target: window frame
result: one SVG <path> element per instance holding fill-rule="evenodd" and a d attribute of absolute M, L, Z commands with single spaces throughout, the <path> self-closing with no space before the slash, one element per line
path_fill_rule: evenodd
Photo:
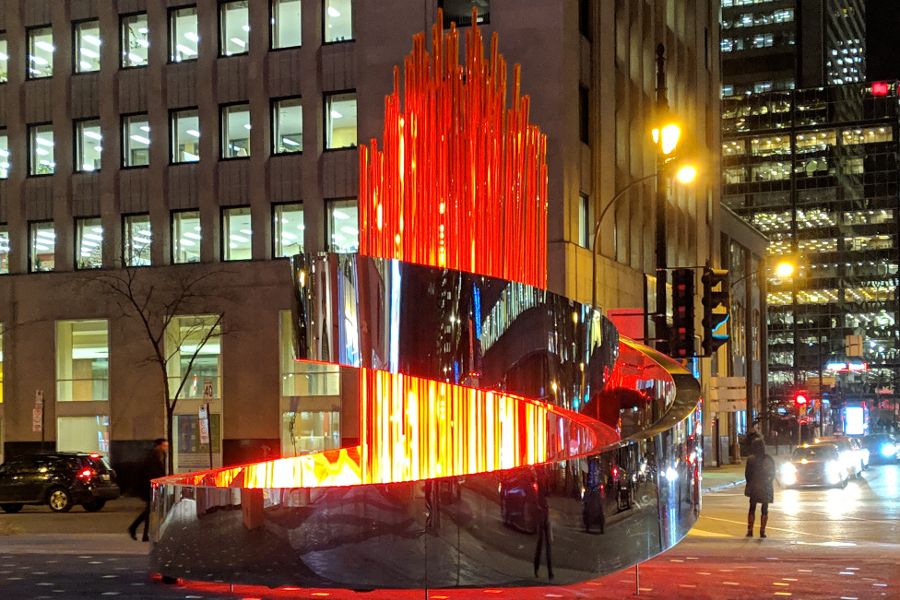
<path fill-rule="evenodd" d="M 203 239 L 202 226 L 202 214 L 200 208 L 190 208 L 186 209 L 171 209 L 169 212 L 169 227 L 170 249 L 170 265 L 198 264 L 202 263 L 202 243 Z M 198 252 L 200 259 L 196 262 L 178 262 L 175 260 L 176 254 L 176 237 L 174 233 L 175 216 L 182 213 L 197 213 L 197 218 L 201 225 L 200 240 L 198 240 Z"/>
<path fill-rule="evenodd" d="M 302 48 L 303 44 L 303 34 L 302 19 L 303 11 L 302 0 L 301 3 L 301 14 L 300 37 L 300 44 L 291 46 L 275 47 L 275 14 L 274 10 L 275 4 L 280 0 L 269 0 L 269 39 L 268 50 L 274 52 Z"/>
<path fill-rule="evenodd" d="M 33 261 L 34 249 L 34 227 L 38 225 L 48 223 L 52 225 L 52 230 L 56 235 L 55 222 L 53 219 L 39 219 L 35 220 L 27 220 L 27 227 L 28 257 L 27 273 L 31 274 L 54 272 L 56 264 L 56 239 L 54 236 L 54 248 L 53 246 L 54 262 L 53 269 L 45 270 L 35 270 Z"/>
<path fill-rule="evenodd" d="M 353 88 L 349 89 L 323 92 L 322 114 L 323 136 L 323 151 L 326 152 L 351 150 L 359 148 L 359 98 L 357 89 Z M 355 144 L 351 146 L 345 146 L 333 148 L 328 148 L 330 133 L 328 126 L 328 121 L 330 108 L 328 98 L 336 96 L 351 94 L 351 92 L 356 100 L 357 118 L 356 124 L 357 134 L 357 140 Z"/>
<path fill-rule="evenodd" d="M 101 235 L 103 239 L 100 243 L 100 257 L 101 263 L 99 267 L 85 267 L 79 266 L 79 260 L 80 256 L 79 252 L 81 244 L 81 231 L 79 227 L 79 222 L 87 220 L 100 220 L 102 230 L 102 216 L 97 215 L 93 216 L 76 216 L 73 220 L 73 226 L 74 234 L 73 238 L 74 246 L 74 271 L 92 271 L 104 268 L 103 259 L 103 246 L 106 240 L 105 236 Z"/>
<path fill-rule="evenodd" d="M 326 41 L 327 27 L 327 8 L 326 4 L 327 0 L 320 0 L 321 12 L 321 45 L 325 46 L 330 45 L 348 43 L 352 43 L 356 41 L 356 31 L 354 25 L 354 13 L 356 12 L 353 7 L 353 0 L 351 0 L 351 39 Z"/>
<path fill-rule="evenodd" d="M 147 68 L 150 64 L 150 53 L 148 48 L 147 63 L 142 65 L 125 65 L 124 60 L 125 56 L 124 52 L 125 46 L 125 32 L 123 25 L 125 19 L 139 15 L 143 15 L 147 18 L 148 38 L 150 34 L 149 31 L 150 27 L 149 16 L 146 10 L 127 13 L 123 13 L 119 14 L 119 52 L 118 57 L 119 69 L 124 70 Z"/>
<path fill-rule="evenodd" d="M 251 225 L 251 232 L 253 223 L 252 207 L 249 203 L 244 205 L 240 205 L 224 206 L 220 207 L 220 261 L 224 263 L 227 262 L 249 262 L 253 261 L 253 242 L 254 234 L 250 235 L 250 258 L 242 259 L 236 259 L 226 258 L 226 252 L 228 249 L 226 245 L 228 241 L 226 238 L 226 215 L 230 210 L 248 209 Z"/>
<path fill-rule="evenodd" d="M 51 29 L 51 38 L 53 31 L 52 23 L 25 27 L 25 81 L 32 81 L 52 78 L 55 74 L 55 70 L 53 62 L 54 57 L 52 57 L 50 65 L 51 69 L 50 75 L 37 77 L 33 76 L 30 71 L 28 58 L 30 54 L 31 43 L 30 40 L 31 32 L 41 29 Z M 7 39 L 7 48 L 9 43 L 8 38 Z M 9 69 L 7 62 L 7 73 Z M 55 46 L 53 54 L 55 55 Z"/>
<path fill-rule="evenodd" d="M 289 259 L 291 256 L 280 256 L 277 251 L 278 240 L 277 231 L 275 225 L 278 214 L 278 208 L 286 206 L 299 205 L 304 216 L 304 226 L 305 228 L 306 216 L 303 200 L 293 201 L 275 202 L 271 203 L 271 219 L 270 223 L 271 227 L 271 255 L 273 260 L 285 259 Z M 304 229 L 301 247 L 305 250 L 305 229 Z"/>
<path fill-rule="evenodd" d="M 270 141 L 270 156 L 279 156 L 302 155 L 304 150 L 304 146 L 302 142 L 300 150 L 293 152 L 276 152 L 278 130 L 276 126 L 277 121 L 276 116 L 277 105 L 281 102 L 288 100 L 295 100 L 299 101 L 301 110 L 301 137 L 304 133 L 303 128 L 303 95 L 290 95 L 270 98 L 270 128 L 271 132 Z"/>
<path fill-rule="evenodd" d="M 245 0 L 217 0 L 216 8 L 217 12 L 217 58 L 232 58 L 232 57 L 248 55 L 250 51 L 250 37 L 248 32 L 246 48 L 243 52 L 226 54 L 223 44 L 223 27 L 224 23 L 223 14 L 223 7 L 228 4 Z M 250 16 L 250 6 L 248 1 L 247 9 L 248 13 L 248 24 Z"/>
<path fill-rule="evenodd" d="M 152 254 L 153 242 L 152 231 L 153 231 L 151 215 L 149 212 L 132 212 L 121 214 L 120 220 L 121 232 L 121 250 L 119 257 L 124 268 L 144 268 L 153 266 Z M 144 265 L 138 264 L 131 264 L 127 259 L 125 249 L 130 235 L 130 231 L 127 226 L 128 219 L 137 216 L 146 216 L 150 227 L 151 236 L 150 252 L 148 259 L 148 264 Z"/>
<path fill-rule="evenodd" d="M 53 144 L 54 148 L 54 169 L 52 173 L 33 173 L 33 166 L 34 146 L 35 144 L 32 129 L 43 126 L 50 126 L 52 132 L 53 122 L 50 122 L 43 122 L 26 124 L 26 131 L 27 165 L 27 177 L 51 177 L 56 174 L 55 157 L 56 150 L 55 145 L 55 131 L 53 132 L 54 138 Z"/>
<path fill-rule="evenodd" d="M 9 52 L 9 39 L 7 30 L 3 29 L 0 29 L 0 39 L 3 39 L 6 43 L 7 48 L 6 51 L 7 56 L 6 63 L 6 80 L 0 80 L 0 85 L 8 84 L 9 78 L 9 63 L 10 63 L 8 54 Z"/>
<path fill-rule="evenodd" d="M 199 31 L 199 10 L 196 3 L 167 7 L 167 64 L 179 64 L 189 62 L 196 62 L 199 58 L 199 53 L 200 49 L 198 40 L 197 54 L 194 58 L 184 59 L 178 61 L 174 60 L 173 43 L 176 39 L 172 36 L 175 33 L 173 25 L 174 12 L 189 8 L 193 8 L 197 11 L 196 14 L 198 29 Z"/>
<path fill-rule="evenodd" d="M 99 73 L 102 68 L 102 53 L 97 60 L 100 64 L 96 70 L 84 71 L 79 71 L 79 51 L 82 46 L 79 44 L 78 27 L 86 23 L 96 22 L 98 30 L 100 29 L 100 21 L 98 17 L 78 20 L 72 22 L 72 59 L 71 72 L 73 76 L 84 75 L 92 73 Z M 102 36 L 101 41 L 102 44 Z"/>
<path fill-rule="evenodd" d="M 247 156 L 225 156 L 227 138 L 226 133 L 226 122 L 225 114 L 228 109 L 237 106 L 246 106 L 249 117 L 249 121 L 252 129 L 252 114 L 250 100 L 244 101 L 236 101 L 219 104 L 219 160 L 223 161 L 240 160 L 249 160 L 252 155 L 252 146 L 249 145 L 250 141 L 249 133 L 253 131 L 248 129 L 248 146 L 249 150 Z"/>
<path fill-rule="evenodd" d="M 168 124 L 169 134 L 168 138 L 169 146 L 168 151 L 169 159 L 168 166 L 198 164 L 203 157 L 198 155 L 198 161 L 175 161 L 175 138 L 176 130 L 174 120 L 174 116 L 178 113 L 188 111 L 194 111 L 197 113 L 198 127 L 200 127 L 200 114 L 198 106 L 188 106 L 190 107 L 172 108 L 168 109 Z M 199 131 L 202 138 L 202 128 Z"/>
<path fill-rule="evenodd" d="M 325 214 L 326 252 L 334 253 L 338 251 L 333 248 L 331 225 L 331 209 L 334 204 L 352 200 L 356 202 L 357 218 L 357 230 L 358 228 L 359 204 L 359 196 L 347 196 L 345 197 L 324 198 L 324 202 Z M 361 231 L 357 232 L 357 252 L 360 243 Z"/>
<path fill-rule="evenodd" d="M 73 155 L 74 159 L 73 170 L 74 173 L 96 173 L 101 171 L 102 165 L 102 150 L 101 153 L 101 168 L 99 168 L 89 171 L 82 168 L 83 164 L 82 157 L 82 141 L 79 136 L 80 127 L 87 122 L 96 121 L 102 132 L 101 120 L 99 116 L 73 119 Z"/>
<path fill-rule="evenodd" d="M 134 112 L 130 113 L 122 113 L 120 116 L 120 154 L 119 169 L 147 169 L 150 165 L 150 144 L 148 144 L 148 162 L 144 165 L 126 165 L 125 161 L 128 149 L 125 142 L 128 137 L 126 134 L 126 123 L 128 119 L 138 116 L 146 116 L 148 127 L 150 126 L 149 113 L 145 112 Z M 152 138 L 148 138 L 152 144 Z M 152 127 L 150 133 L 152 134 Z"/>

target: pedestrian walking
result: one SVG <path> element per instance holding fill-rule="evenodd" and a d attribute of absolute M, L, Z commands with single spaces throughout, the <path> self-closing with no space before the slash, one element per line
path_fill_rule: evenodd
<path fill-rule="evenodd" d="M 759 532 L 760 538 L 767 538 L 766 529 L 768 517 L 768 504 L 773 502 L 774 490 L 773 482 L 775 477 L 775 460 L 765 452 L 765 445 L 762 439 L 755 439 L 751 447 L 751 455 L 746 462 L 745 473 L 746 484 L 744 493 L 749 499 L 749 504 L 747 537 L 752 537 L 755 518 L 756 504 L 761 504 L 760 516 L 761 515 Z"/>
<path fill-rule="evenodd" d="M 154 446 L 145 458 L 140 475 L 140 497 L 145 501 L 145 508 L 128 528 L 128 533 L 133 540 L 137 540 L 136 534 L 139 526 L 143 523 L 143 530 L 142 541 L 149 541 L 148 528 L 152 494 L 151 480 L 167 475 L 167 454 L 169 446 L 168 441 L 164 438 L 159 438 L 154 441 Z"/>

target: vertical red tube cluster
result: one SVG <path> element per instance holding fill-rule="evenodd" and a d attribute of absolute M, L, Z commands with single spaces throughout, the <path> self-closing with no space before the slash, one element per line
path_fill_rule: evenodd
<path fill-rule="evenodd" d="M 496 32 L 491 38 L 490 57 L 485 57 L 481 30 L 476 26 L 473 12 L 473 26 L 466 32 L 465 63 L 459 64 L 459 33 L 454 26 L 443 32 L 441 13 L 432 29 L 431 51 L 426 49 L 424 33 L 415 35 L 412 52 L 404 59 L 402 99 L 400 92 L 400 70 L 395 67 L 393 93 L 386 97 L 382 151 L 375 140 L 360 148 L 359 218 L 361 254 L 461 270 L 545 287 L 547 270 L 546 230 L 547 194 L 546 136 L 529 121 L 529 98 L 520 94 L 519 65 L 513 67 L 512 104 L 507 106 L 507 64 L 499 52 Z"/>

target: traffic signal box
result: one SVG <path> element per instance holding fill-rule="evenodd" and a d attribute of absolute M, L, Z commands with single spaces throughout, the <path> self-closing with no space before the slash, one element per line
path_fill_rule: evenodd
<path fill-rule="evenodd" d="M 703 291 L 702 301 L 704 309 L 702 322 L 703 328 L 703 334 L 702 347 L 704 356 L 710 356 L 721 346 L 729 340 L 729 335 L 726 330 L 726 326 L 730 313 L 730 291 L 728 285 L 729 270 L 723 269 L 717 269 L 706 266 L 702 275 Z"/>
<path fill-rule="evenodd" d="M 803 391 L 797 391 L 794 395 L 794 403 L 797 408 L 799 413 L 806 409 L 809 403 L 809 396 L 807 392 Z"/>
<path fill-rule="evenodd" d="M 673 358 L 688 358 L 695 355 L 694 343 L 695 327 L 695 305 L 694 301 L 695 281 L 694 271 L 690 269 L 676 269 L 673 273 L 673 323 L 670 332 L 670 353 Z"/>

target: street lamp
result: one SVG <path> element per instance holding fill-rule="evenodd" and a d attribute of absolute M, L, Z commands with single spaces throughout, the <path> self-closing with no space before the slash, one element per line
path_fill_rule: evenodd
<path fill-rule="evenodd" d="M 797 267 L 793 260 L 784 259 L 778 262 L 773 269 L 773 274 L 780 279 L 791 279 L 796 271 Z M 737 279 L 731 283 L 730 288 L 734 288 L 739 283 L 743 281 L 759 274 L 760 270 L 752 272 Z"/>

